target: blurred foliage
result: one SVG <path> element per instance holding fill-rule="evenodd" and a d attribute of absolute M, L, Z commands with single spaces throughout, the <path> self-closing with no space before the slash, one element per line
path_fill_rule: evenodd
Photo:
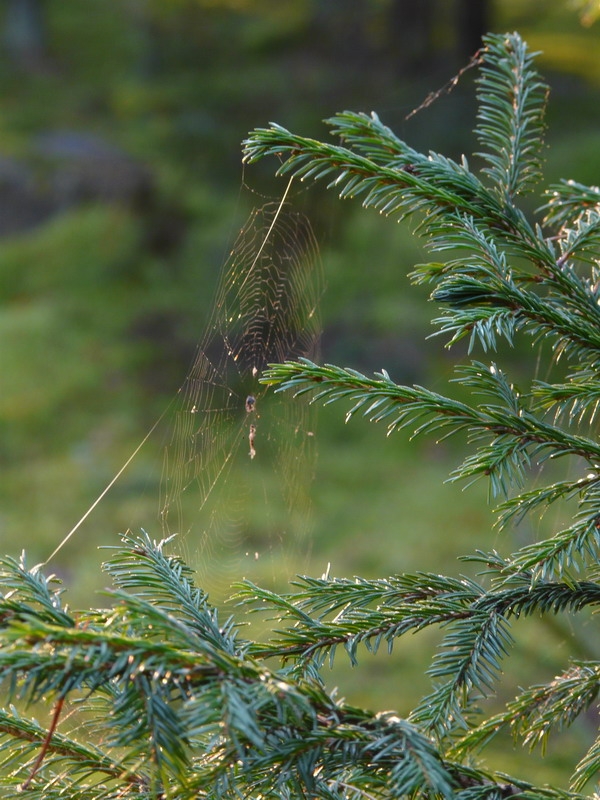
<path fill-rule="evenodd" d="M 574 4 L 580 11 L 582 23 L 585 25 L 591 25 L 597 20 L 600 15 L 600 2 L 597 0 L 574 0 Z"/>

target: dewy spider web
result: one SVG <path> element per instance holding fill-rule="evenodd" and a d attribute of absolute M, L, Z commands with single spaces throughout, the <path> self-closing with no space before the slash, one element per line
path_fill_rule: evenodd
<path fill-rule="evenodd" d="M 200 572 L 212 580 L 224 573 L 229 576 L 244 574 L 249 562 L 264 558 L 278 548 L 278 557 L 300 555 L 308 507 L 308 489 L 313 472 L 314 439 L 309 406 L 300 399 L 271 398 L 258 379 L 267 364 L 301 356 L 315 357 L 320 330 L 318 308 L 322 287 L 318 249 L 309 224 L 303 216 L 274 202 L 254 211 L 242 229 L 224 267 L 211 318 L 193 365 L 177 396 L 172 436 L 165 449 L 160 512 L 164 533 L 177 532 Z"/>
<path fill-rule="evenodd" d="M 279 573 L 282 568 L 297 571 L 302 556 L 307 554 L 310 511 L 309 490 L 313 475 L 314 439 L 313 411 L 304 400 L 275 396 L 259 383 L 259 376 L 267 364 L 301 356 L 316 357 L 320 328 L 318 309 L 322 288 L 322 276 L 317 244 L 307 219 L 284 204 L 284 200 L 254 210 L 242 229 L 223 268 L 211 314 L 191 368 L 176 397 L 91 506 L 45 561 L 51 561 L 99 504 L 150 439 L 156 440 L 167 425 L 158 513 L 164 535 L 175 533 L 187 558 L 197 567 L 203 580 L 214 587 L 246 574 L 259 572 L 261 579 Z M 151 520 L 143 520 L 144 526 L 150 529 Z"/>

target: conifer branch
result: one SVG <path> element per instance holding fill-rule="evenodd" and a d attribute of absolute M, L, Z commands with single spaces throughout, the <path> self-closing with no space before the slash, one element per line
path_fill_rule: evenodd
<path fill-rule="evenodd" d="M 597 662 L 591 663 L 574 663 L 564 674 L 556 676 L 549 684 L 537 685 L 519 693 L 517 697 L 507 705 L 506 710 L 489 718 L 485 722 L 471 730 L 452 746 L 451 751 L 456 758 L 474 749 L 479 749 L 504 728 L 510 729 L 516 739 L 521 739 L 525 745 L 531 748 L 538 746 L 544 748 L 551 732 L 556 729 L 569 726 L 597 700 L 600 687 L 600 666 Z M 575 790 L 583 788 L 584 783 L 576 780 Z"/>
<path fill-rule="evenodd" d="M 533 56 L 517 34 L 508 34 L 503 36 L 491 35 L 485 36 L 478 93 L 479 105 L 477 135 L 485 151 L 481 154 L 489 165 L 484 170 L 504 198 L 510 202 L 519 194 L 531 188 L 540 178 L 540 153 L 543 141 L 544 119 L 548 88 L 540 79 L 533 65 Z"/>
<path fill-rule="evenodd" d="M 203 646 L 194 650 L 178 648 L 164 642 L 167 618 L 175 619 L 162 607 L 118 589 L 116 595 L 120 604 L 108 613 L 97 612 L 87 626 L 67 628 L 35 617 L 10 620 L 3 634 L 4 649 L 0 652 L 0 677 L 11 682 L 18 697 L 36 691 L 62 698 L 82 688 L 101 698 L 102 717 L 93 720 L 97 733 L 103 732 L 105 750 L 93 749 L 54 731 L 49 741 L 45 729 L 5 712 L 0 727 L 7 739 L 0 741 L 0 757 L 12 759 L 14 743 L 29 741 L 20 775 L 32 761 L 35 748 L 48 741 L 47 755 L 30 787 L 32 791 L 49 780 L 62 791 L 75 769 L 86 779 L 99 772 L 114 780 L 127 780 L 142 797 L 177 786 L 185 798 L 217 789 L 220 793 L 241 787 L 248 777 L 254 791 L 285 793 L 299 785 L 319 797 L 330 797 L 336 786 L 356 786 L 359 792 L 453 798 L 459 789 L 486 797 L 506 786 L 526 788 L 518 782 L 505 784 L 486 773 L 443 758 L 432 739 L 410 723 L 391 713 L 375 714 L 353 708 L 331 698 L 315 675 L 299 679 L 287 670 L 274 671 L 263 662 L 267 654 L 233 655 L 216 646 L 209 629 Z M 384 594 L 395 606 L 400 598 L 437 602 L 439 621 L 443 588 L 449 605 L 458 608 L 460 597 L 486 599 L 475 583 L 464 578 L 455 582 L 434 575 L 406 577 L 397 581 L 360 583 L 361 597 L 356 609 Z M 136 540 L 127 537 L 128 548 L 118 554 L 107 569 L 118 574 L 126 562 L 138 578 L 123 578 L 135 588 L 142 588 L 139 578 L 150 565 L 171 565 L 170 583 L 178 574 L 183 595 L 189 596 L 188 570 L 163 554 L 164 543 L 152 544 L 147 536 Z M 319 584 L 309 580 L 299 606 L 315 604 L 309 595 Z M 121 754 L 120 763 L 113 758 L 114 747 Z M 108 789 L 98 796 L 117 797 Z M 418 587 L 428 576 L 429 589 Z M 286 603 L 273 597 L 281 609 Z"/>
<path fill-rule="evenodd" d="M 372 422 L 385 422 L 388 433 L 407 427 L 413 428 L 413 435 L 428 433 L 452 435 L 462 432 L 467 434 L 473 442 L 489 439 L 452 474 L 457 479 L 490 476 L 494 493 L 507 492 L 507 477 L 516 482 L 521 480 L 523 471 L 534 458 L 541 462 L 548 456 L 568 455 L 583 458 L 592 466 L 600 461 L 600 447 L 593 439 L 570 432 L 543 420 L 522 403 L 517 392 L 494 364 L 488 367 L 476 362 L 463 370 L 462 384 L 498 399 L 500 403 L 481 403 L 476 407 L 418 386 L 402 386 L 394 383 L 384 370 L 371 379 L 352 369 L 344 369 L 331 365 L 319 366 L 306 359 L 272 366 L 264 374 L 262 380 L 279 391 L 290 390 L 296 396 L 312 392 L 311 402 L 331 403 L 340 400 L 349 401 L 353 404 L 346 414 L 347 420 L 359 412 Z"/>
<path fill-rule="evenodd" d="M 544 223 L 550 226 L 562 228 L 567 231 L 570 226 L 577 223 L 581 216 L 590 210 L 597 211 L 600 207 L 600 188 L 596 186 L 587 186 L 573 180 L 564 180 L 557 184 L 549 187 L 545 195 L 549 198 L 546 205 L 542 206 L 542 210 L 547 211 Z"/>

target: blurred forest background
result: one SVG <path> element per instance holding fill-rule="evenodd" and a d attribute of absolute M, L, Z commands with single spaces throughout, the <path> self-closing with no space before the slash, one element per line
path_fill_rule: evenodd
<path fill-rule="evenodd" d="M 200 0 L 3 0 L 0 17 L 0 540 L 4 553 L 27 551 L 30 564 L 44 559 L 92 503 L 149 430 L 183 380 L 211 312 L 211 297 L 236 233 L 253 206 L 281 196 L 286 183 L 274 177 L 275 161 L 241 169 L 241 141 L 249 130 L 273 120 L 305 136 L 325 137 L 324 118 L 344 109 L 374 111 L 416 149 L 435 149 L 455 158 L 472 153 L 475 106 L 472 71 L 452 91 L 407 120 L 411 111 L 468 63 L 485 31 L 518 30 L 540 55 L 538 65 L 551 86 L 546 176 L 600 184 L 600 23 L 586 26 L 567 0 Z M 291 572 L 323 573 L 375 576 L 416 569 L 459 572 L 456 556 L 481 548 L 501 547 L 483 484 L 467 490 L 444 482 L 461 454 L 427 441 L 413 442 L 355 422 L 345 427 L 341 406 L 320 413 L 308 554 Z M 456 355 L 443 352 L 441 340 L 426 340 L 435 310 L 405 276 L 424 254 L 411 230 L 322 191 L 294 189 L 293 203 L 309 216 L 319 242 L 326 286 L 322 302 L 322 359 L 369 372 L 385 367 L 398 382 L 418 382 L 445 392 Z M 160 477 L 160 447 L 147 448 L 51 565 L 67 584 L 72 605 L 100 602 L 91 593 L 102 585 L 97 545 L 114 544 L 119 531 L 141 524 L 157 539 L 162 535 L 156 514 Z M 341 669 L 334 676 L 351 702 L 406 711 L 427 682 L 423 673 L 424 653 L 436 643 L 428 636 L 393 656 L 369 657 L 370 680 Z M 590 631 L 573 631 L 560 619 L 537 626 L 518 644 L 519 684 L 559 670 L 569 646 L 584 649 Z M 562 781 L 571 745 L 552 746 L 547 780 Z M 271 480 L 265 465 L 258 467 L 259 489 Z M 527 354 L 513 353 L 516 374 Z M 521 529 L 513 534 L 525 539 L 537 532 Z"/>

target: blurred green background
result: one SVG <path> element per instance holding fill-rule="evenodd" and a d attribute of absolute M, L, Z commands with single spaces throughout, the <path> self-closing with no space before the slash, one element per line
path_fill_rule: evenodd
<path fill-rule="evenodd" d="M 3 552 L 27 550 L 29 563 L 43 561 L 92 503 L 142 439 L 181 384 L 211 312 L 211 296 L 237 231 L 252 207 L 282 195 L 284 182 L 274 178 L 275 161 L 241 169 L 241 141 L 249 130 L 273 120 L 301 134 L 326 136 L 321 120 L 343 109 L 374 111 L 411 145 L 457 157 L 475 150 L 473 74 L 468 72 L 455 89 L 407 121 L 406 116 L 432 91 L 439 89 L 472 57 L 483 31 L 518 30 L 540 54 L 539 67 L 551 86 L 546 176 L 600 183 L 600 27 L 584 25 L 568 0 L 353 0 L 3 0 L 0 18 L 0 537 Z M 303 521 L 285 520 L 285 510 L 251 511 L 252 527 L 238 547 L 272 552 L 268 559 L 246 560 L 242 573 L 262 582 L 306 572 L 374 576 L 419 569 L 457 573 L 457 555 L 512 544 L 494 532 L 486 486 L 461 487 L 443 482 L 460 457 L 460 448 L 394 436 L 356 421 L 345 426 L 341 405 L 318 412 L 315 465 L 307 464 L 312 506 L 302 508 Z M 405 275 L 425 256 L 411 229 L 317 190 L 294 190 L 294 204 L 310 217 L 318 240 L 327 287 L 322 300 L 322 359 L 370 372 L 385 367 L 398 382 L 419 382 L 445 392 L 457 354 L 445 352 L 439 339 L 426 340 L 435 311 Z M 162 534 L 157 516 L 162 443 L 153 440 L 51 564 L 67 585 L 72 605 L 104 603 L 94 592 L 103 586 L 98 546 L 115 544 L 119 532 L 142 525 L 157 538 Z M 402 645 L 393 656 L 368 657 L 369 675 L 340 666 L 331 678 L 352 702 L 407 711 L 428 684 L 422 669 L 437 640 L 424 635 Z M 500 699 L 511 697 L 515 686 L 551 676 L 563 668 L 567 654 L 593 651 L 589 633 L 559 619 L 555 623 L 519 623 L 517 650 Z M 595 721 L 585 719 L 568 742 L 551 743 L 543 770 L 547 780 L 563 783 L 578 745 Z M 271 497 L 272 470 L 264 462 L 255 468 L 250 496 Z M 291 562 L 284 529 L 302 538 L 298 562 Z M 526 774 L 531 768 L 517 749 L 504 766 Z M 519 542 L 540 533 L 531 525 L 513 533 Z M 248 468 L 242 460 L 227 480 L 237 480 Z M 517 352 L 512 357 L 518 370 L 530 354 Z M 182 547 L 193 558 L 200 550 L 188 541 Z"/>

